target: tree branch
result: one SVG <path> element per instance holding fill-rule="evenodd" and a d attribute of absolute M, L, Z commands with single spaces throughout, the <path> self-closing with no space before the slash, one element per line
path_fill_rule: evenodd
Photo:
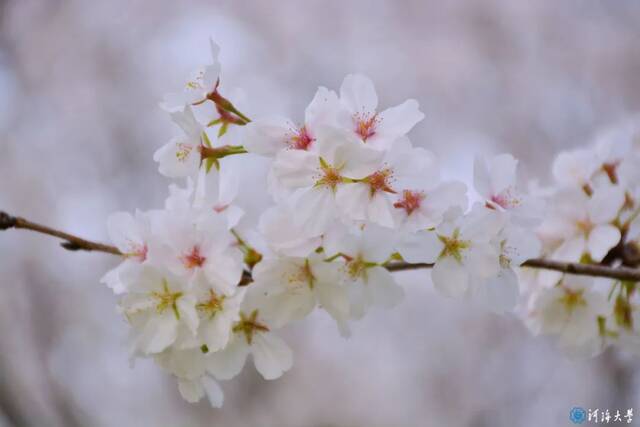
<path fill-rule="evenodd" d="M 18 229 L 25 229 L 52 236 L 64 240 L 61 244 L 64 249 L 75 251 L 79 250 L 90 251 L 96 251 L 108 253 L 116 255 L 123 255 L 117 248 L 113 246 L 91 241 L 78 237 L 74 235 L 47 227 L 30 221 L 20 217 L 15 217 L 10 215 L 3 211 L 0 211 L 0 231 L 13 228 Z"/>
<path fill-rule="evenodd" d="M 604 265 L 569 263 L 545 259 L 531 259 L 523 263 L 522 267 L 551 270 L 569 274 L 608 278 L 636 282 L 640 281 L 640 269 L 625 267 L 612 267 Z M 32 222 L 20 217 L 14 217 L 0 210 L 0 231 L 13 228 L 18 229 L 25 229 L 56 237 L 65 241 L 60 245 L 68 250 L 79 250 L 103 252 L 115 255 L 123 255 L 116 247 L 84 239 L 74 235 Z M 432 268 L 433 264 L 421 263 L 391 262 L 385 266 L 390 272 Z M 251 274 L 245 271 L 239 286 L 246 286 L 252 282 Z"/>

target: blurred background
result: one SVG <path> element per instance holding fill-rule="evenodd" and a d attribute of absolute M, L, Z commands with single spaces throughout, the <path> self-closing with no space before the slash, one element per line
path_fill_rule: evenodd
<path fill-rule="evenodd" d="M 551 159 L 558 150 L 588 143 L 598 130 L 617 123 L 640 109 L 640 3 L 636 0 L 445 1 L 441 0 L 282 1 L 142 0 L 0 0 L 0 209 L 94 239 L 106 240 L 105 220 L 112 211 L 161 207 L 169 181 L 158 174 L 151 154 L 173 134 L 172 124 L 157 105 L 164 92 L 179 89 L 192 69 L 209 61 L 208 36 L 222 45 L 223 94 L 241 86 L 247 97 L 248 115 L 283 114 L 298 120 L 319 84 L 337 89 L 347 72 L 364 72 L 376 82 L 382 106 L 396 105 L 409 97 L 417 98 L 427 117 L 411 134 L 415 144 L 431 148 L 440 158 L 447 176 L 470 180 L 473 155 L 509 151 L 519 158 L 526 175 L 548 181 Z M 261 427 L 508 426 L 569 425 L 569 408 L 634 409 L 640 421 L 640 361 L 611 350 L 593 360 L 569 361 L 548 339 L 532 337 L 516 316 L 501 317 L 434 295 L 425 272 L 399 275 L 408 297 L 397 310 L 375 312 L 355 325 L 352 339 L 342 340 L 330 318 L 319 313 L 283 331 L 295 353 L 294 368 L 277 381 L 265 382 L 250 365 L 236 380 L 223 383 L 226 401 L 222 410 L 211 409 L 206 401 L 191 406 L 180 398 L 175 381 L 147 360 L 130 367 L 124 343 L 127 326 L 115 310 L 116 298 L 98 280 L 117 260 L 107 255 L 63 251 L 54 239 L 22 230 L 0 233 L 0 426 L 257 426 Z M 264 180 L 263 172 L 247 168 L 256 180 Z"/>

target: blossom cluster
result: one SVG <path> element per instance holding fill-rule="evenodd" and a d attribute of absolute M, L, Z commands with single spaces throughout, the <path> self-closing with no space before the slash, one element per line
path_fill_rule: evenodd
<path fill-rule="evenodd" d="M 537 188 L 533 191 L 544 198 L 548 205 L 544 220 L 536 232 L 542 244 L 542 256 L 559 261 L 635 268 L 640 265 L 640 130 L 635 122 L 629 122 L 598 135 L 590 146 L 560 153 L 553 163 L 554 186 L 546 188 Z M 527 301 L 524 310 L 525 320 L 533 332 L 555 336 L 559 345 L 571 355 L 590 356 L 597 354 L 613 343 L 631 352 L 640 355 L 640 331 L 638 322 L 639 298 L 635 282 L 604 278 L 578 277 L 551 271 L 529 271 L 523 275 L 522 282 L 527 291 Z"/>
<path fill-rule="evenodd" d="M 473 186 L 441 179 L 440 164 L 431 150 L 414 146 L 407 135 L 424 118 L 417 101 L 411 99 L 391 108 L 380 107 L 373 83 L 364 75 L 348 74 L 337 92 L 320 86 L 303 113 L 293 119 L 275 116 L 250 119 L 220 92 L 221 72 L 217 46 L 211 41 L 211 63 L 196 71 L 181 91 L 166 95 L 161 105 L 177 126 L 177 135 L 153 155 L 161 174 L 174 179 L 163 209 L 111 215 L 107 224 L 111 239 L 123 255 L 123 262 L 101 279 L 120 297 L 119 308 L 129 325 L 131 357 L 151 358 L 177 379 L 179 391 L 191 403 L 206 396 L 214 407 L 222 405 L 223 395 L 219 382 L 233 378 L 242 370 L 250 354 L 258 372 L 267 380 L 278 378 L 293 366 L 292 351 L 278 334 L 279 329 L 320 309 L 334 319 L 339 333 L 348 338 L 351 324 L 373 309 L 395 307 L 405 295 L 391 271 L 400 263 L 428 263 L 435 289 L 445 296 L 467 300 L 498 313 L 514 311 L 521 301 L 521 282 L 525 284 L 526 309 L 519 309 L 535 331 L 559 335 L 562 345 L 573 350 L 601 339 L 621 341 L 631 335 L 636 308 L 632 283 L 611 283 L 613 305 L 587 281 L 553 272 L 520 271 L 522 263 L 541 254 L 565 261 L 625 263 L 612 252 L 626 253 L 640 235 L 637 225 L 638 172 L 633 167 L 640 154 L 640 145 L 603 143 L 593 149 L 560 154 L 553 168 L 557 183 L 553 188 L 526 187 L 517 173 L 518 161 L 508 154 L 474 160 Z M 240 160 L 258 155 L 270 164 L 268 176 L 248 188 L 239 183 L 247 165 Z M 269 194 L 273 204 L 256 215 L 248 215 L 253 206 L 241 203 L 243 191 Z"/>

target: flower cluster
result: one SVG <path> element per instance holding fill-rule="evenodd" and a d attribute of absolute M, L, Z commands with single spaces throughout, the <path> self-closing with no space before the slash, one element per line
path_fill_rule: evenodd
<path fill-rule="evenodd" d="M 111 215 L 108 223 L 109 235 L 125 259 L 102 279 L 120 298 L 119 308 L 130 325 L 130 349 L 133 357 L 148 357 L 177 378 L 181 395 L 191 403 L 207 396 L 213 407 L 222 405 L 223 395 L 218 381 L 231 379 L 241 371 L 250 354 L 259 373 L 267 380 L 278 378 L 293 366 L 292 352 L 276 331 L 320 308 L 333 318 L 341 335 L 350 336 L 350 325 L 372 309 L 394 307 L 402 301 L 404 293 L 391 272 L 401 262 L 429 264 L 434 288 L 445 296 L 468 300 L 499 313 L 514 311 L 520 296 L 519 275 L 529 287 L 529 323 L 543 333 L 558 334 L 563 345 L 573 348 L 593 343 L 595 338 L 618 339 L 632 335 L 635 307 L 632 283 L 612 283 L 613 306 L 587 281 L 552 273 L 521 272 L 519 266 L 542 253 L 559 260 L 588 262 L 629 263 L 628 257 L 637 255 L 640 232 L 635 221 L 638 211 L 637 163 L 640 147 L 604 142 L 592 150 L 561 154 L 553 167 L 558 184 L 554 189 L 528 191 L 517 174 L 518 161 L 508 154 L 475 159 L 473 192 L 462 182 L 441 180 L 438 160 L 430 150 L 413 146 L 407 134 L 425 117 L 414 99 L 389 108 L 380 108 L 373 82 L 363 75 L 348 75 L 337 92 L 320 86 L 300 118 L 267 117 L 251 120 L 220 92 L 220 66 L 217 46 L 211 42 L 212 62 L 195 73 L 182 92 L 167 95 L 161 105 L 179 129 L 177 135 L 154 154 L 161 174 L 182 181 L 170 186 L 164 209 Z M 240 180 L 252 155 L 269 163 L 269 175 L 249 187 Z M 251 216 L 256 207 L 242 201 L 245 192 L 269 194 L 272 205 Z"/>
<path fill-rule="evenodd" d="M 536 190 L 548 203 L 545 219 L 536 232 L 543 244 L 542 255 L 555 260 L 588 264 L 631 267 L 640 266 L 640 147 L 640 128 L 631 122 L 599 135 L 590 147 L 559 153 L 553 164 L 554 186 Z M 539 271 L 526 273 L 523 281 L 529 289 L 525 312 L 526 322 L 535 333 L 556 336 L 559 345 L 571 355 L 595 355 L 611 344 L 617 344 L 633 353 L 640 353 L 640 332 L 637 320 L 639 299 L 635 282 L 606 279 L 580 278 L 551 271 Z"/>

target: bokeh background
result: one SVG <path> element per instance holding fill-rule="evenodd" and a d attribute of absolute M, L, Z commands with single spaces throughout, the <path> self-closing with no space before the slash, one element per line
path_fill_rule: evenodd
<path fill-rule="evenodd" d="M 412 133 L 414 144 L 428 147 L 440 157 L 447 176 L 470 180 L 473 155 L 508 151 L 519 157 L 525 174 L 548 182 L 550 163 L 558 150 L 587 143 L 599 130 L 623 120 L 640 109 L 640 3 L 636 0 L 467 0 L 255 1 L 135 0 L 0 0 L 0 209 L 95 239 L 106 240 L 105 219 L 112 211 L 157 208 L 165 198 L 167 180 L 158 174 L 151 154 L 173 134 L 172 124 L 157 105 L 164 92 L 178 89 L 193 68 L 209 60 L 208 37 L 212 36 L 222 47 L 223 89 L 243 88 L 251 117 L 274 112 L 298 118 L 320 84 L 337 89 L 347 72 L 364 72 L 376 82 L 383 107 L 393 105 L 413 96 L 428 116 Z M 150 362 L 141 360 L 131 369 L 123 343 L 127 326 L 115 311 L 115 297 L 97 281 L 117 261 L 107 255 L 63 251 L 53 239 L 21 230 L 0 233 L 0 426 L 256 426 L 261 427 L 512 426 L 569 425 L 568 412 L 573 405 L 614 410 L 634 407 L 640 421 L 639 361 L 614 350 L 584 362 L 567 360 L 548 339 L 532 337 L 516 316 L 501 317 L 435 295 L 425 272 L 400 275 L 408 298 L 393 312 L 377 311 L 355 325 L 352 339 L 341 340 L 330 318 L 317 314 L 283 332 L 296 353 L 294 368 L 278 381 L 266 382 L 250 366 L 235 380 L 222 384 L 227 397 L 223 410 L 212 410 L 206 401 L 192 406 L 181 399 L 173 380 Z M 249 195 L 264 179 L 263 170 L 247 167 Z"/>

